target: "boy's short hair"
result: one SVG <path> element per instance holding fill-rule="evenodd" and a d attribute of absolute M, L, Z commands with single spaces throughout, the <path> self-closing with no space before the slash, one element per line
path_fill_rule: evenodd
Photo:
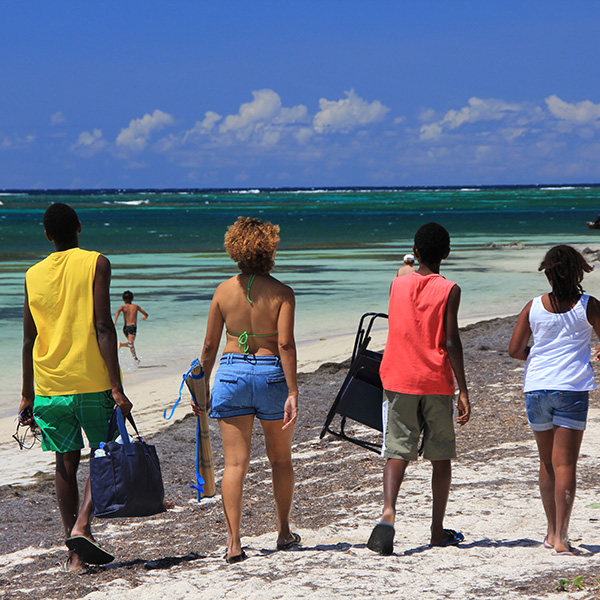
<path fill-rule="evenodd" d="M 431 222 L 420 227 L 416 233 L 414 239 L 414 244 L 419 254 L 421 261 L 430 264 L 440 263 L 450 250 L 450 237 L 448 232 L 444 227 L 437 223 Z"/>
<path fill-rule="evenodd" d="M 128 290 L 127 290 L 123 292 L 122 297 L 123 301 L 130 302 L 134 299 L 134 296 L 132 292 Z"/>
<path fill-rule="evenodd" d="M 73 208 L 66 204 L 58 202 L 50 205 L 46 211 L 43 218 L 43 225 L 45 230 L 52 240 L 59 242 L 68 242 L 75 239 L 78 233 L 79 221 L 77 214 Z"/>

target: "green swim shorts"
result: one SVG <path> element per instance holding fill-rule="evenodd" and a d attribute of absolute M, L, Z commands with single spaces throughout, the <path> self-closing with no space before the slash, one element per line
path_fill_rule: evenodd
<path fill-rule="evenodd" d="M 63 453 L 82 449 L 84 445 L 81 429 L 83 428 L 91 448 L 97 448 L 101 442 L 106 441 L 109 421 L 115 404 L 111 390 L 101 392 L 56 396 L 35 396 L 33 412 L 35 421 L 41 430 L 41 442 L 43 450 Z"/>
<path fill-rule="evenodd" d="M 381 456 L 411 461 L 417 459 L 420 434 L 423 429 L 423 457 L 429 460 L 444 460 L 456 458 L 456 449 L 454 425 L 454 395 L 421 395 L 403 394 L 384 390 L 383 402 L 384 436 Z"/>

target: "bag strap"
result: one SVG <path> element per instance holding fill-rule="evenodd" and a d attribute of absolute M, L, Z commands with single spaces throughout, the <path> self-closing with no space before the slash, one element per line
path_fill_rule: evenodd
<path fill-rule="evenodd" d="M 121 437 L 126 454 L 133 455 L 134 451 L 129 440 L 129 435 L 126 427 L 125 420 L 119 407 L 117 405 L 112 412 L 107 435 L 107 442 L 111 442 L 117 429 Z M 141 439 L 140 435 L 132 415 L 129 413 L 126 418 L 130 423 L 135 431 L 137 437 Z"/>
<path fill-rule="evenodd" d="M 167 408 L 163 412 L 163 417 L 168 420 L 172 418 L 176 407 L 177 407 L 181 400 L 182 391 L 188 377 L 192 379 L 200 379 L 204 378 L 204 371 L 201 369 L 197 376 L 193 372 L 200 364 L 199 358 L 197 358 L 193 360 L 189 369 L 182 377 L 177 400 L 172 407 L 170 412 L 167 417 Z M 196 442 L 196 484 L 192 483 L 190 484 L 190 488 L 197 490 L 197 498 L 200 502 L 203 491 L 205 482 L 200 473 L 200 461 L 199 457 L 200 437 L 200 424 L 199 419 L 197 419 Z M 195 404 L 198 403 L 192 393 L 192 398 Z"/>
<path fill-rule="evenodd" d="M 190 483 L 190 488 L 197 490 L 197 499 L 199 503 L 203 493 L 205 480 L 203 478 L 200 473 L 200 455 L 199 451 L 200 447 L 200 438 L 201 434 L 200 425 L 200 421 L 201 420 L 197 419 L 196 440 L 196 484 Z"/>
<path fill-rule="evenodd" d="M 192 372 L 196 367 L 200 364 L 198 358 L 193 360 L 189 369 L 182 377 L 182 381 L 179 389 L 178 398 L 172 407 L 170 412 L 167 417 L 167 409 L 164 409 L 163 413 L 163 417 L 168 420 L 171 419 L 174 413 L 175 409 L 181 401 L 181 397 L 184 385 L 186 380 L 188 376 L 194 379 L 204 377 L 204 375 L 195 377 Z"/>

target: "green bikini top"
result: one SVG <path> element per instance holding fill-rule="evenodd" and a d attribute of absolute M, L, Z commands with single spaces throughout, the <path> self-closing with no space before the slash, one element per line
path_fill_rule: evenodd
<path fill-rule="evenodd" d="M 238 338 L 238 344 L 240 349 L 243 354 L 248 355 L 249 353 L 249 347 L 248 338 L 251 337 L 261 338 L 262 337 L 269 337 L 277 335 L 278 332 L 267 334 L 250 334 L 245 331 L 240 334 L 236 334 L 226 330 L 227 334 L 231 335 Z M 256 276 L 255 274 L 251 274 L 248 280 L 247 292 L 246 297 L 251 306 L 253 303 L 249 295 L 251 286 Z"/>

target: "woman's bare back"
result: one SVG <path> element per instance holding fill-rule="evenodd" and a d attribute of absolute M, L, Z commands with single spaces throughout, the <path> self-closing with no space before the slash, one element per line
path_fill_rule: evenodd
<path fill-rule="evenodd" d="M 281 307 L 284 302 L 294 298 L 290 288 L 269 275 L 257 275 L 253 277 L 249 274 L 241 273 L 220 284 L 215 293 L 215 299 L 226 327 L 227 341 L 224 352 L 279 355 L 279 320 Z"/>

